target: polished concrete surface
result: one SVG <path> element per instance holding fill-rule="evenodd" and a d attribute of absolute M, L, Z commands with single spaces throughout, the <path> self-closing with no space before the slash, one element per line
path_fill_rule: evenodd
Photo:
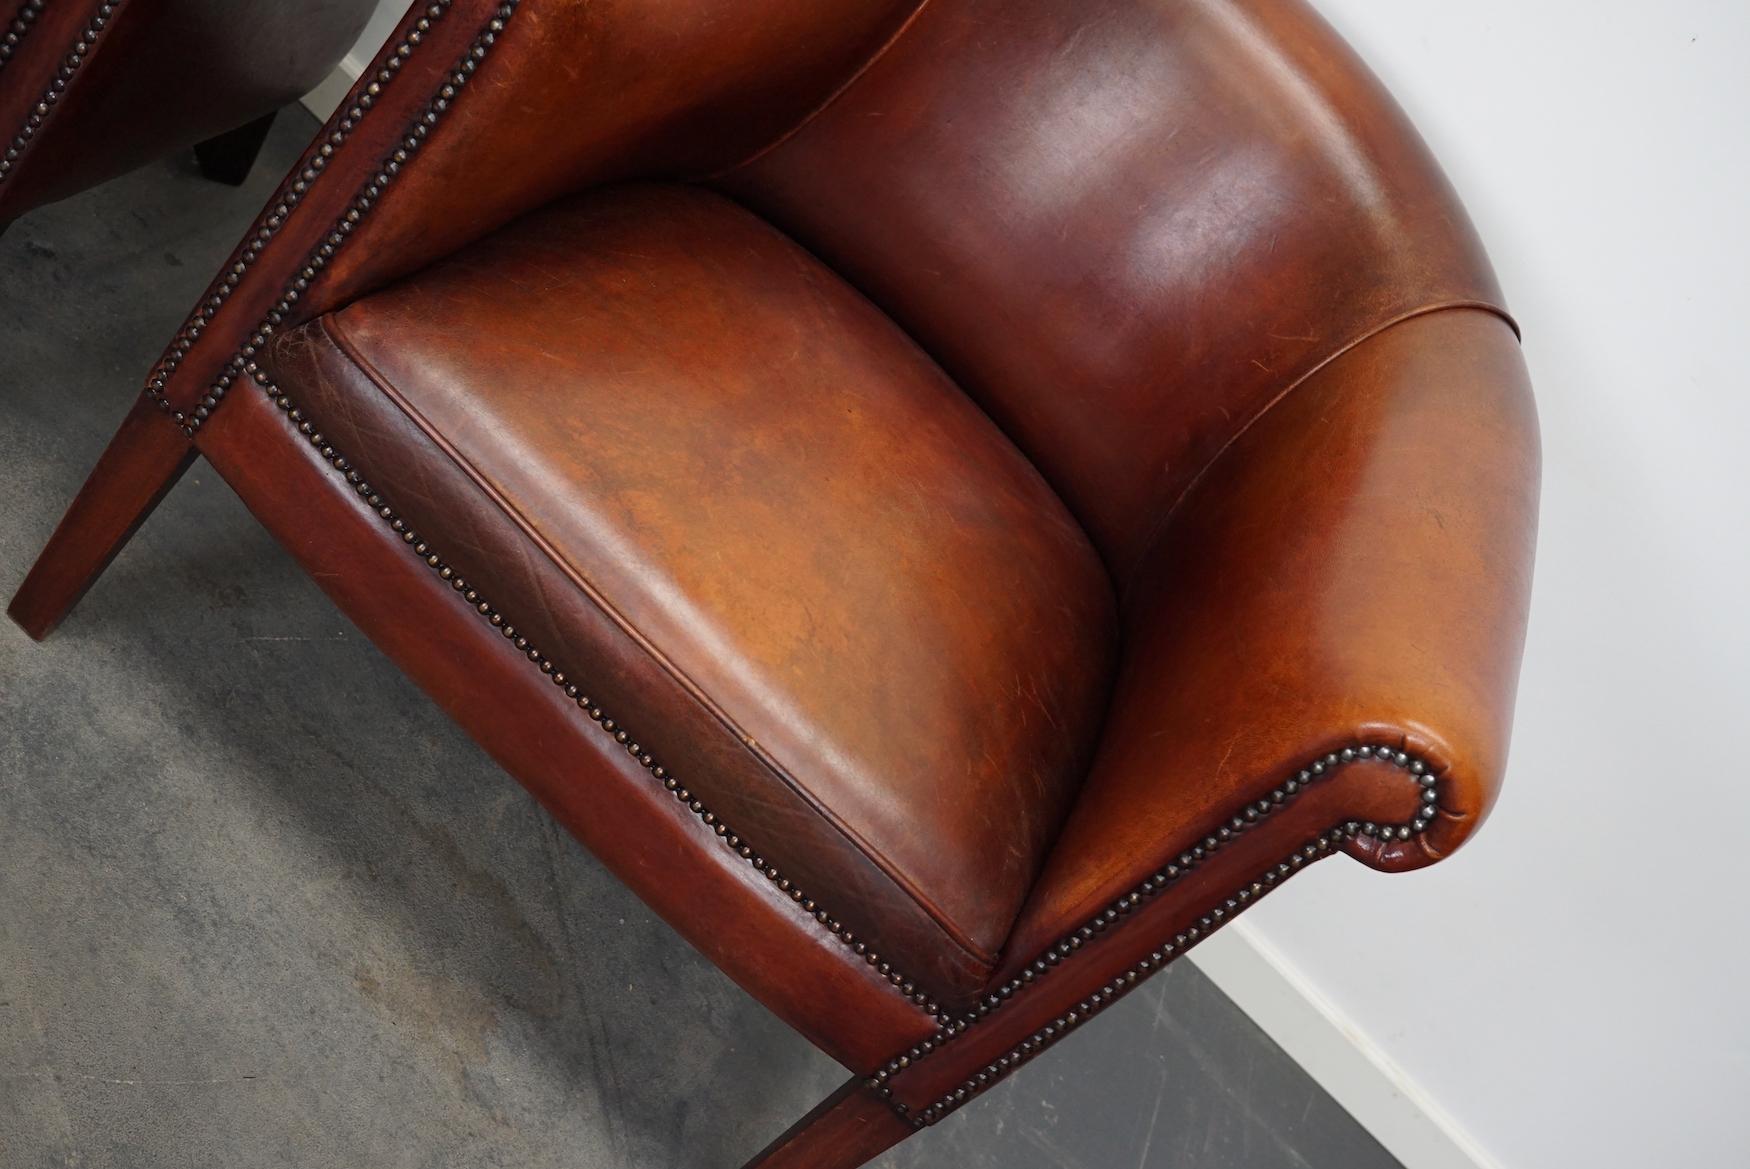
<path fill-rule="evenodd" d="M 339 615 L 205 466 L 197 465 L 59 633 L 40 647 L 0 622 L 0 1167 L 7 1169 L 412 1169 L 416 1168 L 733 1169 L 839 1083 L 844 1074 L 700 959 L 572 842 Z M 0 589 L 10 596 L 174 328 L 315 124 L 300 112 L 280 119 L 258 172 L 241 192 L 204 182 L 183 159 L 167 162 L 16 222 L 0 244 Z M 1163 1169 L 1388 1168 L 1396 1163 L 1191 966 L 1181 962 L 981 1100 L 876 1163 L 884 1169 Z"/>

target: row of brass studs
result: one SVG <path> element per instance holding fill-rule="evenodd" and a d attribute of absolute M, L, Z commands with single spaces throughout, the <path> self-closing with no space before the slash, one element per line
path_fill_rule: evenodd
<path fill-rule="evenodd" d="M 17 53 L 19 46 L 32 29 L 48 0 L 24 0 L 6 29 L 4 36 L 0 36 L 0 69 L 4 69 Z"/>
<path fill-rule="evenodd" d="M 932 1123 L 994 1083 L 1089 1016 L 1088 1006 L 1102 1007 L 1145 974 L 1168 961 L 1212 931 L 1256 897 L 1345 839 L 1365 836 L 1385 841 L 1408 840 L 1428 829 L 1440 809 L 1436 774 L 1425 762 L 1400 750 L 1361 743 L 1315 760 L 1262 799 L 1252 803 L 1213 834 L 1106 907 L 1084 925 L 1055 944 L 1008 983 L 984 996 L 970 1014 L 947 1024 L 933 1036 L 892 1058 L 868 1080 L 867 1084 L 917 1127 Z M 1294 854 L 1146 958 L 1124 976 L 1116 993 L 1112 984 L 1082 1003 L 1081 1008 L 1055 1020 L 950 1094 L 913 1117 L 891 1094 L 891 1081 L 899 1073 L 942 1047 L 1044 976 L 1122 918 L 1180 880 L 1220 848 L 1289 803 L 1313 783 L 1349 762 L 1374 758 L 1406 771 L 1420 790 L 1420 806 L 1406 825 L 1350 820 Z"/>
<path fill-rule="evenodd" d="M 1216 908 L 1079 1002 L 1075 1007 L 1046 1024 L 934 1102 L 912 1114 L 903 1103 L 893 1101 L 888 1090 L 882 1092 L 899 1115 L 916 1129 L 932 1126 L 1003 1079 L 1124 996 L 1153 973 L 1213 933 L 1226 917 L 1231 917 L 1305 865 L 1332 852 L 1343 841 L 1360 833 L 1356 825 L 1344 825 L 1307 844 Z"/>
<path fill-rule="evenodd" d="M 47 88 L 30 111 L 25 121 L 0 157 L 0 184 L 8 179 L 31 141 L 41 129 L 64 94 L 67 86 L 98 41 L 104 29 L 121 4 L 122 0 L 107 0 L 100 4 L 67 54 Z M 0 63 L 8 62 L 17 45 L 44 8 L 44 0 L 34 0 L 25 4 L 9 29 Z"/>
<path fill-rule="evenodd" d="M 592 720 L 709 828 L 725 846 L 731 849 L 916 1006 L 936 1019 L 941 1026 L 952 1020 L 930 996 L 789 879 L 740 835 L 729 828 L 703 801 L 653 757 L 651 751 L 601 708 L 586 692 L 471 586 L 402 518 L 253 359 L 246 364 L 246 372 L 293 423 L 300 433 L 397 535 L 405 545 L 456 592 L 476 613 L 494 627 Z"/>
<path fill-rule="evenodd" d="M 433 0 L 357 95 L 257 227 L 239 256 L 181 329 L 147 382 L 146 393 L 191 438 L 213 412 L 245 366 L 308 289 L 317 272 L 324 267 L 412 152 L 416 151 L 460 87 L 474 71 L 515 7 L 515 0 L 503 4 L 425 110 L 338 221 L 240 349 L 191 412 L 175 410 L 165 393 L 166 385 L 192 346 L 324 171 L 337 150 L 347 140 L 436 23 L 447 14 L 454 0 Z"/>

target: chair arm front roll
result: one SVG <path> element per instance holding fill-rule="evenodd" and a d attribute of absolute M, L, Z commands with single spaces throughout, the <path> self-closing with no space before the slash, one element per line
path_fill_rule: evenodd
<path fill-rule="evenodd" d="M 1210 869 L 1232 868 L 1226 880 L 1237 889 L 1321 839 L 1382 870 L 1417 868 L 1449 854 L 1476 828 L 1495 799 L 1505 762 L 1533 560 L 1539 457 L 1535 416 L 1521 355 L 1510 324 L 1493 313 L 1464 306 L 1400 319 L 1345 350 L 1277 399 L 1198 479 L 1163 528 L 1125 600 L 1125 659 L 1097 763 L 1008 946 L 1003 975 L 1013 977 L 1092 921 L 1167 887 L 1167 866 L 1196 867 L 1207 897 Z"/>

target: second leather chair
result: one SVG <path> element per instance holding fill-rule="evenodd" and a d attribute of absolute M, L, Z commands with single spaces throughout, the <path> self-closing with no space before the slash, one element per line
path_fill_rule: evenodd
<path fill-rule="evenodd" d="M 235 184 L 245 177 L 277 109 L 302 97 L 326 77 L 359 37 L 376 0 L 24 0 L 10 20 L 0 47 L 0 230 L 32 208 L 64 198 L 174 151 L 194 147 L 208 177 Z"/>

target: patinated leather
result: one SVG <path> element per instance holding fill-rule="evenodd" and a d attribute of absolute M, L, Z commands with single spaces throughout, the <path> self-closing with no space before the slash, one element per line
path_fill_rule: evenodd
<path fill-rule="evenodd" d="M 354 491 L 333 491 L 334 470 L 264 396 L 242 394 L 201 438 L 202 453 L 338 607 L 500 763 L 532 791 L 568 831 L 616 873 L 638 875 L 639 896 L 736 982 L 832 1057 L 855 1069 L 873 1069 L 899 1042 L 914 1043 L 932 1031 L 934 1023 L 808 913 L 733 851 L 594 723 L 578 717 L 576 706 L 487 623 L 465 609 L 448 583 L 427 567 Z"/>
<path fill-rule="evenodd" d="M 266 361 L 378 490 L 529 635 L 728 822 L 891 959 L 940 994 L 967 998 L 983 985 L 1083 776 L 1105 702 L 1115 629 L 1112 587 L 1085 536 L 1027 461 L 900 331 L 824 266 L 734 203 L 694 187 L 614 187 L 549 207 L 413 278 L 276 340 Z"/>
<path fill-rule="evenodd" d="M 1502 778 L 1531 564 L 1538 470 L 1536 425 L 1510 320 L 1468 220 L 1412 128 L 1353 52 L 1300 0 L 609 0 L 456 0 L 413 47 L 385 51 L 403 65 L 362 116 L 342 110 L 258 220 L 151 376 L 168 413 L 354 620 L 647 901 L 760 999 L 872 1082 L 852 1085 L 768 1151 L 761 1169 L 847 1169 L 1000 1079 L 1311 861 L 1338 849 L 1392 871 L 1448 856 L 1487 815 Z M 617 721 L 858 935 L 849 943 L 681 805 L 540 668 L 549 659 L 575 674 Z M 1274 802 L 1298 768 L 1364 746 L 1314 785 Z M 442 572 L 452 564 L 519 634 L 507 639 Z M 1432 791 L 1436 808 L 1423 833 L 1379 841 L 1361 827 L 1420 823 Z M 1202 848 L 1198 864 L 1161 885 L 1162 864 Z M 1411 752 L 1433 786 L 1372 751 Z M 248 379 L 258 358 L 284 413 Z"/>
<path fill-rule="evenodd" d="M 376 5 L 375 0 L 110 0 L 113 12 L 60 92 L 51 112 L 0 186 L 0 223 L 245 123 L 296 100 L 323 81 L 357 39 Z M 17 55 L 0 70 L 0 146 L 8 144 L 50 87 L 99 8 L 99 0 L 52 0 L 20 40 Z"/>
<path fill-rule="evenodd" d="M 1281 390 L 1351 341 L 1400 316 L 1438 303 L 1501 303 L 1492 272 L 1458 201 L 1410 123 L 1348 48 L 1306 6 L 1274 0 L 1076 0 L 951 0 L 926 4 L 907 30 L 837 98 L 787 137 L 718 181 L 825 259 L 896 319 L 1032 458 L 1087 527 L 1122 582 L 1176 497 L 1232 436 Z"/>
<path fill-rule="evenodd" d="M 1124 666 L 1099 757 L 1008 950 L 1010 974 L 1138 882 L 1326 753 L 1363 741 L 1406 751 L 1436 767 L 1441 777 L 1441 812 L 1427 832 L 1407 841 L 1356 840 L 1349 851 L 1387 871 L 1419 867 L 1453 852 L 1493 806 L 1505 764 L 1534 553 L 1539 460 L 1536 419 L 1517 338 L 1498 315 L 1450 308 L 1395 324 L 1339 356 L 1286 395 L 1240 436 L 1190 492 L 1145 558 L 1125 607 Z M 1223 851 L 1235 889 L 1320 832 L 1350 819 L 1405 823 L 1417 795 L 1400 773 L 1347 767 L 1282 816 L 1247 834 L 1246 847 Z"/>
<path fill-rule="evenodd" d="M 560 0 L 522 4 L 467 99 L 446 113 L 446 131 L 421 147 L 420 162 L 399 175 L 312 292 L 305 312 L 326 311 L 444 256 L 547 201 L 602 183 L 631 178 L 694 176 L 725 167 L 775 139 L 842 87 L 903 28 L 922 0 Z M 441 22 L 440 37 L 472 28 L 459 10 Z M 360 165 L 374 165 L 381 155 L 359 151 Z M 453 58 L 440 51 L 427 57 L 447 66 Z"/>
<path fill-rule="evenodd" d="M 1183 657 L 1138 649 L 1148 630 L 1198 619 L 1170 589 L 1191 490 L 1229 466 L 1250 426 L 1305 390 L 1344 353 L 1361 356 L 1438 325 L 1415 323 L 1432 310 L 1497 313 L 1495 329 L 1459 331 L 1491 354 L 1511 335 L 1496 283 L 1462 208 L 1403 114 L 1343 42 L 1304 5 L 1286 0 L 1071 5 L 1024 0 L 994 9 L 984 0 L 855 5 L 830 22 L 781 0 L 735 26 L 734 51 L 706 35 L 715 9 L 704 2 L 665 8 L 662 20 L 598 20 L 567 4 L 538 5 L 520 13 L 471 91 L 295 306 L 292 322 L 350 303 L 421 266 L 570 191 L 633 174 L 693 173 L 803 243 L 902 326 L 1035 464 L 1083 525 L 1117 580 L 1127 631 L 1100 764 L 1017 934 L 1003 939 L 997 986 L 1074 918 L 1149 874 L 1158 860 L 1222 823 L 1318 748 L 1374 737 L 1424 743 L 1454 771 L 1454 817 L 1407 849 L 1346 845 L 1389 867 L 1450 849 L 1485 811 L 1499 777 L 1501 750 L 1414 714 L 1415 695 L 1360 713 L 1380 684 L 1291 727 L 1264 705 L 1232 710 L 1233 736 L 1264 742 L 1243 779 L 1234 752 L 1203 761 L 1192 744 L 1159 750 L 1156 700 L 1194 672 Z M 1327 819 L 1413 811 L 1413 793 L 1356 782 L 1360 767 L 1331 795 L 1304 800 L 1221 860 L 1237 872 L 1259 850 L 1318 833 Z M 1492 596 L 1486 645 L 1499 664 L 1516 661 L 1527 558 L 1505 520 L 1507 577 L 1466 583 Z M 367 454 L 390 427 L 359 427 L 345 415 L 383 400 L 315 379 L 296 390 L 326 427 L 354 426 Z M 908 970 L 946 1002 L 959 1001 L 988 944 L 960 937 L 962 966 Z M 1487 454 L 1529 499 L 1537 478 L 1523 442 Z M 701 751 L 685 703 L 662 706 L 653 741 L 672 723 L 681 752 Z M 466 544 L 483 543 L 467 507 L 427 505 L 434 531 L 460 525 Z M 664 54 L 708 80 L 694 91 L 640 65 Z M 826 874 L 852 903 L 882 901 L 864 872 Z M 525 620 L 549 629 L 548 597 L 577 591 L 552 580 L 533 590 Z M 425 432 L 397 440 L 395 459 L 428 462 L 439 445 Z M 683 770 L 733 771 L 733 753 L 681 755 Z M 468 343 L 491 349 L 509 317 L 479 318 Z M 1262 654 L 1289 632 L 1274 624 L 1247 631 Z M 927 928 L 893 953 L 921 957 L 934 945 Z M 305 379 L 282 344 L 272 360 L 292 383 Z M 282 273 L 303 245 L 289 243 L 263 263 Z M 1311 668 L 1297 681 L 1314 695 L 1330 685 Z M 1211 523 L 1271 526 L 1222 509 Z M 650 95 L 639 103 L 607 100 L 630 86 Z M 318 218 L 292 238 L 321 238 Z M 265 304 L 262 283 L 238 293 Z M 381 147 L 358 145 L 357 167 Z M 561 116 L 582 103 L 597 116 Z M 634 653 L 615 660 L 632 677 Z"/>

